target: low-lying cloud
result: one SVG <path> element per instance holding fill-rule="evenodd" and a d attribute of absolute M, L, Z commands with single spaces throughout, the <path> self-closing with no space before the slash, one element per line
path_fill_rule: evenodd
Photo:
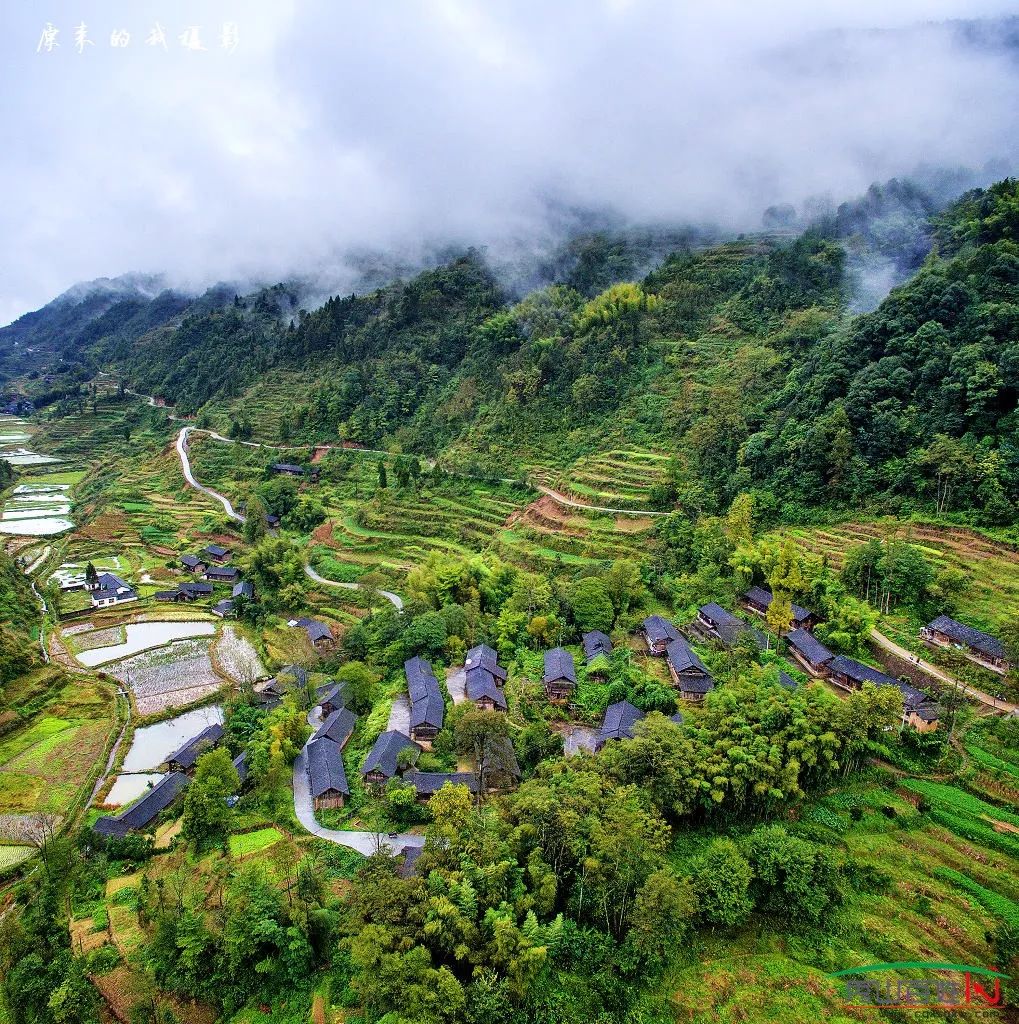
<path fill-rule="evenodd" d="M 949 20 L 1003 17 L 1015 4 L 960 0 L 883 2 L 623 0 L 361 0 L 249 0 L 245 2 L 59 0 L 10 12 L 0 42 L 0 102 L 6 139 L 0 154 L 0 324 L 41 304 L 76 281 L 132 271 L 165 272 L 176 283 L 196 287 L 221 279 L 271 279 L 341 266 L 343 252 L 366 248 L 407 253 L 441 243 L 522 244 L 550 233 L 550 208 L 614 209 L 622 217 L 645 222 L 706 222 L 753 230 L 769 204 L 853 196 L 875 180 L 911 173 L 919 164 L 995 169 L 1014 165 L 1019 134 L 1019 29 L 1004 22 L 973 30 Z M 237 49 L 228 53 L 218 38 L 229 21 L 237 25 Z M 178 37 L 197 26 L 204 51 L 187 50 Z M 38 47 L 47 21 L 60 31 L 53 51 Z M 74 34 L 82 23 L 92 44 L 77 53 Z M 131 35 L 127 46 L 111 46 L 111 32 L 123 29 Z M 147 44 L 158 22 L 168 46 Z"/>

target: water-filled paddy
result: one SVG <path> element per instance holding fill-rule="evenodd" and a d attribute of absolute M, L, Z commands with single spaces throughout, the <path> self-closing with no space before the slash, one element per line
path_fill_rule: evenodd
<path fill-rule="evenodd" d="M 159 647 L 176 640 L 213 635 L 216 627 L 212 622 L 194 621 L 180 622 L 147 622 L 131 623 L 126 626 L 126 640 L 122 643 L 79 652 L 75 655 L 80 663 L 89 667 L 93 667 L 120 659 L 154 647 Z"/>
<path fill-rule="evenodd" d="M 195 709 L 163 722 L 137 729 L 134 733 L 132 743 L 121 769 L 122 775 L 150 772 L 160 766 L 168 756 L 189 740 L 195 737 L 208 726 L 223 721 L 222 707 L 212 706 Z"/>

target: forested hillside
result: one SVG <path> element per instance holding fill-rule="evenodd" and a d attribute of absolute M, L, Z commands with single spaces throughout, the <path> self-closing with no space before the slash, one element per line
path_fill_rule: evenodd
<path fill-rule="evenodd" d="M 299 292 L 282 284 L 247 297 L 211 293 L 182 312 L 167 295 L 144 308 L 132 300 L 116 304 L 79 336 L 91 367 L 113 369 L 139 390 L 160 396 L 237 434 L 304 443 L 341 440 L 429 455 L 507 475 L 534 465 L 564 466 L 619 439 L 674 453 L 668 484 L 657 496 L 661 506 L 715 512 L 745 489 L 791 520 L 820 505 L 894 512 L 976 510 L 989 525 L 1012 522 L 1019 493 L 1016 402 L 1019 391 L 1019 301 L 1018 184 L 1008 179 L 985 191 L 970 192 L 942 215 L 922 193 L 898 184 L 840 209 L 838 216 L 795 238 L 763 236 L 674 253 L 640 281 L 612 281 L 636 267 L 635 256 L 609 239 L 578 246 L 562 266 L 565 279 L 512 302 L 481 255 L 473 251 L 413 278 L 364 295 L 333 298 L 311 313 L 299 308 Z M 867 315 L 849 315 L 844 247 L 837 239 L 849 236 L 887 257 L 910 262 L 932 238 L 935 248 L 916 275 Z M 893 226 L 922 224 L 921 236 Z"/>

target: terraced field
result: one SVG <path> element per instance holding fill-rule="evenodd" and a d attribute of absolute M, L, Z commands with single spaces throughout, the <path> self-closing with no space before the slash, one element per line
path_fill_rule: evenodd
<path fill-rule="evenodd" d="M 108 687 L 78 679 L 66 684 L 58 673 L 43 669 L 20 678 L 8 685 L 8 696 L 24 717 L 0 742 L 0 815 L 39 812 L 65 814 L 81 790 L 102 753 L 115 722 L 112 695 Z"/>
<path fill-rule="evenodd" d="M 665 482 L 669 458 L 667 454 L 644 450 L 616 449 L 583 457 L 566 469 L 558 470 L 530 467 L 530 477 L 578 501 L 613 508 L 641 510 L 650 507 L 651 488 Z"/>
<path fill-rule="evenodd" d="M 961 599 L 957 617 L 979 628 L 992 629 L 1000 621 L 1019 612 L 1019 552 L 1008 545 L 961 527 L 948 527 L 919 522 L 899 524 L 898 536 L 915 544 L 937 566 L 962 570 L 969 578 L 969 585 Z M 826 557 L 838 569 L 848 548 L 885 536 L 885 525 L 875 522 L 859 522 L 830 527 L 787 527 L 777 532 L 792 537 L 807 550 Z"/>
<path fill-rule="evenodd" d="M 911 788 L 861 781 L 804 809 L 801 820 L 834 849 L 842 849 L 857 862 L 873 866 L 888 882 L 864 892 L 852 890 L 836 942 L 826 945 L 792 939 L 779 928 L 748 927 L 735 937 L 702 933 L 686 961 L 666 978 L 658 998 L 665 996 L 681 1020 L 692 1022 L 762 1020 L 809 1024 L 821 1019 L 842 1022 L 886 1019 L 876 1011 L 849 1009 L 841 980 L 829 976 L 836 970 L 880 962 L 917 961 L 983 965 L 995 962 L 988 940 L 1004 913 L 1019 921 L 1019 858 L 997 842 L 991 847 L 970 839 L 962 810 L 949 827 L 916 810 L 917 793 Z M 937 789 L 939 800 L 969 804 L 965 793 L 947 786 Z M 958 1021 L 980 1021 L 988 1015 L 976 1008 L 961 1008 L 950 1015 Z M 909 1019 L 926 1022 L 945 1019 L 943 1014 L 916 1010 Z M 903 976 L 924 976 L 924 971 L 903 971 Z M 1002 821 L 1010 815 L 990 808 Z"/>
<path fill-rule="evenodd" d="M 547 497 L 536 499 L 533 491 L 510 484 L 454 477 L 436 481 L 424 476 L 417 487 L 398 488 L 390 461 L 390 486 L 382 494 L 378 490 L 378 454 L 330 451 L 318 463 L 323 478 L 309 490 L 325 504 L 329 520 L 313 532 L 311 558 L 324 577 L 351 582 L 370 570 L 399 575 L 437 551 L 458 556 L 492 550 L 511 563 L 541 570 L 561 565 L 581 566 L 639 555 L 650 520 L 565 509 Z M 192 464 L 199 479 L 236 500 L 244 500 L 252 488 L 264 478 L 266 464 L 274 459 L 273 454 L 197 437 L 191 449 Z"/>

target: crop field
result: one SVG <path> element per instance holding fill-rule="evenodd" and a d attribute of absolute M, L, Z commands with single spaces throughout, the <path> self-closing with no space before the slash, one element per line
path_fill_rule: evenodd
<path fill-rule="evenodd" d="M 1010 546 L 965 528 L 919 523 L 899 523 L 898 536 L 918 546 L 937 568 L 951 568 L 964 571 L 970 582 L 961 596 L 955 616 L 978 628 L 991 630 L 1004 619 L 1019 614 L 1019 553 Z M 832 565 L 839 568 L 847 549 L 884 535 L 882 523 L 844 523 L 836 527 L 787 527 L 778 532 L 794 538 L 807 550 L 818 555 L 827 555 Z"/>
<path fill-rule="evenodd" d="M 0 845 L 0 876 L 11 868 L 19 864 L 29 857 L 33 852 L 33 848 L 29 846 L 15 845 Z"/>
<path fill-rule="evenodd" d="M 171 708 L 185 707 L 214 693 L 224 685 L 224 681 L 215 671 L 210 654 L 211 638 L 198 638 L 179 641 L 167 646 L 144 652 L 105 667 L 105 671 L 131 688 L 139 716 L 159 713 Z"/>
<path fill-rule="evenodd" d="M 667 997 L 679 1020 L 706 1024 L 710 1021 L 776 1021 L 803 1024 L 826 1020 L 842 1022 L 885 1019 L 875 1011 L 846 1009 L 847 1001 L 839 979 L 829 978 L 830 972 L 876 962 L 919 961 L 984 965 L 994 961 L 987 938 L 1002 918 L 1019 913 L 1019 855 L 971 838 L 963 821 L 946 824 L 913 805 L 920 787 L 963 815 L 980 810 L 962 790 L 907 779 L 900 791 L 890 782 L 862 780 L 805 808 L 799 823 L 815 840 L 846 851 L 854 860 L 873 866 L 885 882 L 874 891 L 851 890 L 837 941 L 820 941 L 815 932 L 788 935 L 783 926 L 747 928 L 734 936 L 704 932 L 667 977 L 656 998 Z M 956 1021 L 984 1020 L 988 1014 L 962 1008 L 951 1015 Z M 909 1015 L 911 1020 L 931 1022 L 945 1017 L 919 1010 Z M 992 808 L 997 817 L 1008 813 Z"/>
<path fill-rule="evenodd" d="M 213 648 L 213 652 L 216 664 L 222 672 L 237 682 L 253 681 L 265 677 L 267 673 L 253 645 L 240 631 L 238 626 L 230 624 L 223 628 Z"/>
<path fill-rule="evenodd" d="M 400 489 L 389 460 L 389 486 L 384 492 L 378 488 L 377 454 L 332 451 L 320 459 L 321 483 L 306 488 L 324 503 L 329 519 L 313 533 L 312 561 L 327 578 L 351 582 L 368 570 L 398 575 L 435 552 L 461 556 L 491 550 L 510 562 L 541 571 L 561 565 L 583 567 L 624 557 L 639 557 L 651 519 L 585 513 L 578 509 L 568 509 L 521 486 L 450 476 L 438 482 L 424 476 L 418 485 Z M 241 502 L 265 476 L 265 467 L 280 455 L 197 436 L 192 443 L 191 458 L 198 479 Z"/>
<path fill-rule="evenodd" d="M 584 456 L 567 468 L 560 470 L 550 470 L 531 466 L 530 474 L 533 478 L 573 499 L 590 504 L 623 509 L 648 509 L 652 487 L 665 482 L 669 459 L 668 454 L 643 450 L 617 449 Z"/>
<path fill-rule="evenodd" d="M 40 693 L 34 688 L 32 674 L 9 685 L 8 696 L 25 714 L 24 723 L 0 739 L 0 815 L 40 812 L 63 814 L 82 788 L 93 768 L 101 757 L 115 720 L 109 689 L 82 679 L 69 680 L 48 669 L 48 675 L 34 674 Z"/>
<path fill-rule="evenodd" d="M 230 854 L 237 858 L 246 856 L 260 852 L 269 848 L 284 838 L 282 833 L 274 827 L 269 827 L 250 832 L 229 836 L 229 844 Z"/>

